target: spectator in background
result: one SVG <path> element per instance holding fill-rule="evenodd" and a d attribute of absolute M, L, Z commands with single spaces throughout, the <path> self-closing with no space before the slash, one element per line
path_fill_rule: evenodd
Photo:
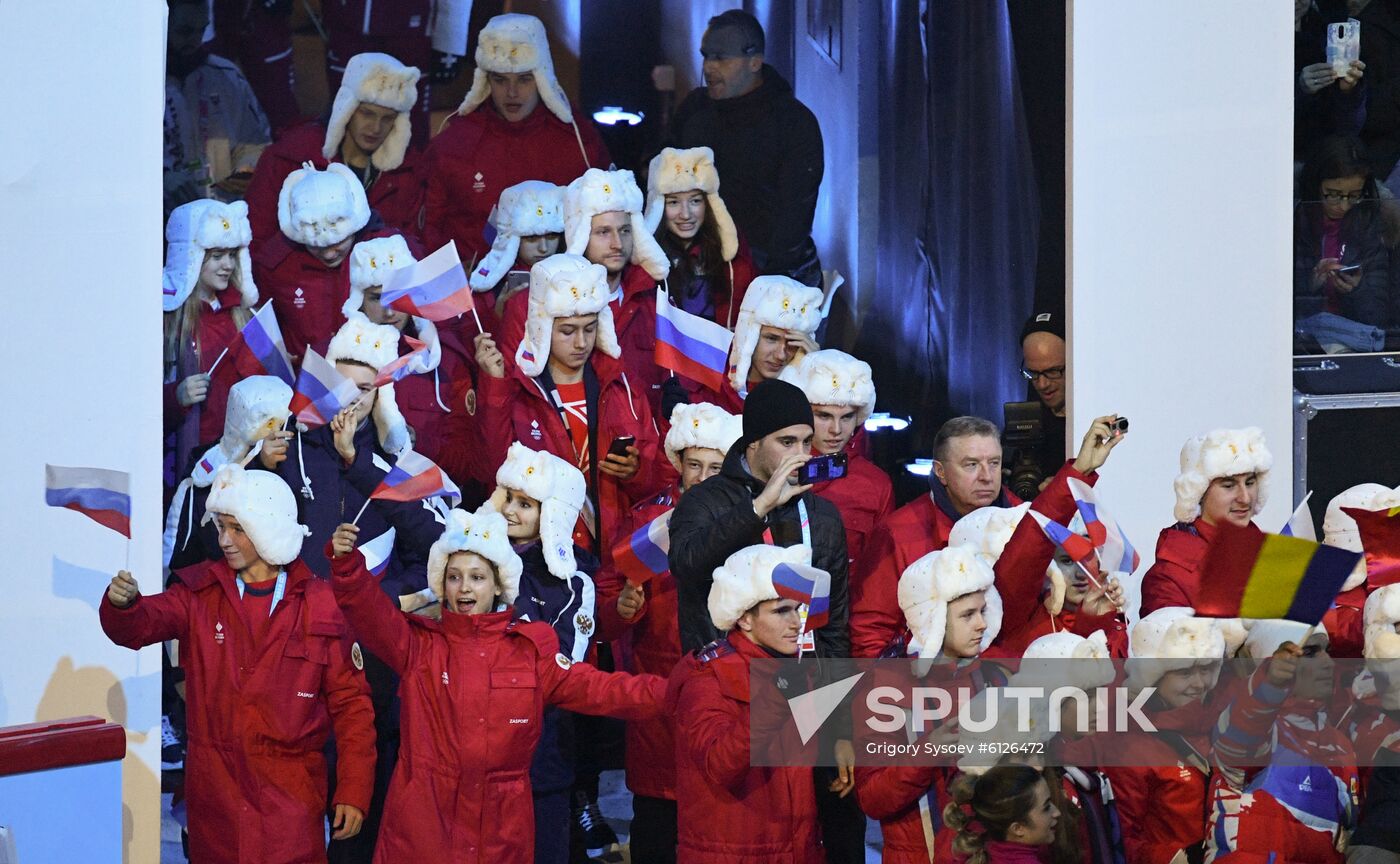
<path fill-rule="evenodd" d="M 508 14 L 493 17 L 479 33 L 473 85 L 453 118 L 430 143 L 424 161 L 425 203 L 424 239 L 433 250 L 452 239 L 468 271 L 489 252 L 490 242 L 485 235 L 488 217 L 504 189 L 532 178 L 566 186 L 590 167 L 609 168 L 610 158 L 590 120 L 578 123 L 556 76 L 543 23 L 530 15 Z"/>
<path fill-rule="evenodd" d="M 1364 81 L 1365 61 L 1352 62 L 1344 75 L 1338 77 L 1331 63 L 1326 62 L 1327 30 L 1329 23 L 1347 21 L 1346 3 L 1341 0 L 1298 0 L 1295 4 L 1295 76 L 1297 84 L 1294 97 L 1295 162 L 1307 162 L 1319 140 L 1331 135 L 1359 135 L 1365 122 L 1367 105 Z"/>
<path fill-rule="evenodd" d="M 412 146 L 421 151 L 430 139 L 431 110 L 430 81 L 450 83 L 460 71 L 460 62 L 466 51 L 472 0 L 396 0 L 389 2 L 370 0 L 339 0 L 321 3 L 322 20 L 326 33 L 326 61 L 328 86 L 334 90 L 342 85 L 342 77 L 348 74 L 354 57 L 365 52 L 383 52 L 410 66 L 429 71 L 429 77 L 421 81 L 416 103 L 400 111 L 411 112 Z"/>
<path fill-rule="evenodd" d="M 1382 198 L 1375 178 L 1370 172 L 1360 140 L 1335 136 L 1322 142 L 1303 172 L 1301 183 L 1302 201 L 1295 216 L 1294 283 L 1295 327 L 1326 348 L 1335 343 L 1355 351 L 1378 351 L 1384 347 L 1384 328 L 1396 321 L 1393 311 L 1395 294 L 1390 273 L 1390 258 L 1400 236 L 1400 205 Z"/>
<path fill-rule="evenodd" d="M 416 237 L 421 200 L 416 175 L 417 153 L 410 149 L 411 125 L 409 111 L 414 106 L 420 72 L 385 54 L 367 53 L 352 58 L 325 123 L 307 123 L 285 133 L 260 159 L 247 195 L 255 237 L 260 247 L 266 244 L 276 250 L 277 197 L 287 176 L 309 163 L 321 171 L 331 164 L 342 164 L 357 178 L 368 201 L 386 225 Z"/>
<path fill-rule="evenodd" d="M 177 477 L 186 471 L 190 456 L 198 446 L 213 442 L 222 431 L 228 390 L 238 378 L 232 363 L 217 369 L 218 382 L 211 381 L 210 371 L 247 323 L 260 297 L 253 278 L 248 249 L 251 236 L 245 203 L 226 204 L 206 199 L 185 204 L 173 211 L 166 228 L 167 251 L 163 279 L 164 334 L 163 367 L 165 433 L 174 435 L 174 470 Z"/>
<path fill-rule="evenodd" d="M 801 388 L 811 404 L 814 418 L 813 454 L 817 456 L 847 455 L 845 476 L 813 484 L 813 492 L 835 504 L 840 512 L 846 535 L 848 560 L 852 565 L 861 560 L 868 536 L 894 511 L 892 482 L 885 473 L 863 455 L 863 428 L 875 405 L 876 393 L 869 364 L 841 351 L 828 349 L 809 354 L 783 370 L 780 378 Z M 858 582 L 860 576 L 852 569 L 852 584 Z"/>
<path fill-rule="evenodd" d="M 1066 448 L 1066 346 L 1063 314 L 1054 312 L 1038 312 L 1030 317 L 1023 327 L 1020 341 L 1022 356 L 1021 373 L 1027 380 L 1041 403 L 1041 440 L 1026 454 L 1038 467 L 1041 479 L 1037 492 L 1046 487 L 1064 463 Z M 1018 453 L 1010 460 L 1016 465 Z"/>
<path fill-rule="evenodd" d="M 772 67 L 764 63 L 765 34 L 755 17 L 735 8 L 711 18 L 700 44 L 706 86 L 693 90 L 675 111 L 667 143 L 678 148 L 706 146 L 713 150 L 715 166 L 726 181 L 726 198 L 735 222 L 749 241 L 755 266 L 760 273 L 787 275 L 809 286 L 821 284 L 821 266 L 811 232 L 824 166 L 821 130 L 813 113 L 794 96 L 790 84 Z"/>
<path fill-rule="evenodd" d="M 372 218 L 362 185 L 349 167 L 333 162 L 323 172 L 313 168 L 294 171 L 284 180 L 278 202 L 278 220 L 281 230 L 277 236 L 259 242 L 253 253 L 255 271 L 267 297 L 275 302 L 274 309 L 287 350 L 296 364 L 309 346 L 327 341 L 343 320 L 340 310 L 349 295 L 349 267 L 343 267 L 355 243 L 374 234 L 366 229 Z"/>
<path fill-rule="evenodd" d="M 292 55 L 291 17 L 295 0 L 213 0 L 214 39 L 210 46 L 218 53 L 235 60 L 243 70 L 252 89 L 266 113 L 277 136 L 300 120 L 303 116 L 294 92 L 294 59 Z"/>
<path fill-rule="evenodd" d="M 229 60 L 209 52 L 202 40 L 210 18 L 205 0 L 171 0 L 168 19 L 166 68 L 165 169 L 166 211 L 197 198 L 212 197 L 228 201 L 242 198 L 260 155 L 271 139 L 269 123 L 241 70 Z"/>
<path fill-rule="evenodd" d="M 733 329 L 735 316 L 750 281 L 755 275 L 752 257 L 719 193 L 720 179 L 714 165 L 714 152 L 707 147 L 678 150 L 667 147 L 652 159 L 648 171 L 646 224 L 671 264 L 667 292 L 675 306 Z"/>

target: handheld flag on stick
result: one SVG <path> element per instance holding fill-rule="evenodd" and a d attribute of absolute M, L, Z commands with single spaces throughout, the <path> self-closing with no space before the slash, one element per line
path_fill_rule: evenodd
<path fill-rule="evenodd" d="M 827 625 L 829 617 L 830 593 L 830 575 L 826 571 L 813 567 L 792 563 L 781 563 L 774 568 L 772 579 L 774 588 L 781 598 L 794 600 L 809 607 L 802 632 L 812 631 Z"/>
<path fill-rule="evenodd" d="M 734 334 L 725 327 L 672 305 L 663 289 L 657 289 L 654 360 L 657 365 L 694 380 L 715 391 L 720 389 L 725 378 L 729 350 Z"/>
<path fill-rule="evenodd" d="M 1198 615 L 1204 617 L 1282 618 L 1310 625 L 1319 623 L 1360 558 L 1360 554 L 1294 537 L 1264 534 L 1229 524 L 1222 524 L 1203 562 L 1200 583 L 1202 587 L 1194 605 Z"/>
<path fill-rule="evenodd" d="M 1280 532 L 1280 536 L 1291 536 L 1317 542 L 1316 529 L 1307 503 L 1312 494 L 1310 490 L 1292 514 Z"/>
<path fill-rule="evenodd" d="M 1367 586 L 1370 591 L 1400 581 L 1400 507 L 1384 510 L 1368 510 L 1357 508 L 1342 508 L 1343 512 L 1356 522 L 1367 562 Z"/>
<path fill-rule="evenodd" d="M 1033 509 L 1026 512 L 1034 519 L 1051 542 L 1061 548 L 1077 562 L 1082 562 L 1094 558 L 1095 546 L 1090 539 L 1075 533 L 1059 523 Z"/>
<path fill-rule="evenodd" d="M 308 346 L 294 390 L 294 394 L 289 407 L 299 422 L 312 429 L 326 425 L 341 411 L 348 407 L 362 395 L 356 383 L 338 372 L 332 364 Z"/>
<path fill-rule="evenodd" d="M 433 321 L 441 321 L 475 309 L 466 273 L 461 263 L 454 242 L 449 240 L 443 247 L 414 264 L 391 271 L 381 296 L 381 303 L 395 309 Z"/>
<path fill-rule="evenodd" d="M 429 351 L 428 346 L 421 341 L 409 336 L 404 336 L 412 350 L 408 353 L 401 356 L 380 369 L 373 383 L 376 388 L 386 384 L 398 381 L 410 375 L 426 371 Z"/>
<path fill-rule="evenodd" d="M 76 511 L 130 539 L 132 535 L 130 526 L 131 508 L 128 473 L 119 471 L 95 468 L 45 465 L 46 484 L 45 499 L 47 506 L 62 507 Z"/>
<path fill-rule="evenodd" d="M 377 537 L 360 544 L 358 548 L 365 560 L 366 569 L 375 576 L 382 576 L 389 563 L 396 534 L 395 529 L 391 528 Z"/>
<path fill-rule="evenodd" d="M 251 318 L 240 332 L 227 352 L 240 379 L 257 375 L 271 375 L 279 378 L 290 386 L 295 386 L 295 379 L 280 328 L 272 308 L 273 301 L 268 300 Z"/>
<path fill-rule="evenodd" d="M 1099 549 L 1101 566 L 1108 571 L 1130 574 L 1136 570 L 1140 563 L 1140 556 L 1121 529 L 1120 524 L 1106 512 L 1098 500 L 1091 486 L 1076 478 L 1068 478 L 1067 485 L 1083 521 L 1091 542 Z"/>
<path fill-rule="evenodd" d="M 615 546 L 612 553 L 615 567 L 633 585 L 640 586 L 657 576 L 669 571 L 669 521 L 674 510 L 669 510 L 641 527 Z"/>

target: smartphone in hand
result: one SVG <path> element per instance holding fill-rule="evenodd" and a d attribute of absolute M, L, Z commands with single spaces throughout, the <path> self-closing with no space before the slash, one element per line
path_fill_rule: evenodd
<path fill-rule="evenodd" d="M 838 479 L 847 475 L 848 457 L 846 453 L 842 452 L 838 454 L 815 456 L 799 468 L 799 480 L 802 485 L 810 485 L 815 483 Z"/>

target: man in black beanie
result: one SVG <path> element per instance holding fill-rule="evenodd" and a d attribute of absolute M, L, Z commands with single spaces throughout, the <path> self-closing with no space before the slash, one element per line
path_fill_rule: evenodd
<path fill-rule="evenodd" d="M 720 473 L 688 491 L 677 506 L 670 522 L 670 567 L 677 586 L 682 651 L 696 650 L 721 637 L 711 620 L 707 604 L 713 573 L 731 554 L 743 548 L 765 542 L 786 547 L 806 542 L 813 550 L 813 565 L 831 574 L 830 616 L 827 625 L 814 632 L 817 656 L 849 657 L 847 556 L 843 524 L 834 505 L 810 492 L 811 486 L 798 484 L 798 469 L 809 460 L 814 432 L 811 406 L 801 388 L 773 378 L 755 386 L 744 403 L 742 437 L 729 449 Z"/>

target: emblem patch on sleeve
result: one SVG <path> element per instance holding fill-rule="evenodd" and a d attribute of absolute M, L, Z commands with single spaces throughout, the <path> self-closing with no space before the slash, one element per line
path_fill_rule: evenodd
<path fill-rule="evenodd" d="M 351 653 L 351 659 L 354 666 L 357 670 L 363 671 L 364 665 L 363 653 L 361 648 L 357 641 L 352 644 Z"/>
<path fill-rule="evenodd" d="M 555 659 L 560 668 L 566 670 L 570 669 L 574 662 L 567 656 L 562 653 L 557 653 Z"/>

